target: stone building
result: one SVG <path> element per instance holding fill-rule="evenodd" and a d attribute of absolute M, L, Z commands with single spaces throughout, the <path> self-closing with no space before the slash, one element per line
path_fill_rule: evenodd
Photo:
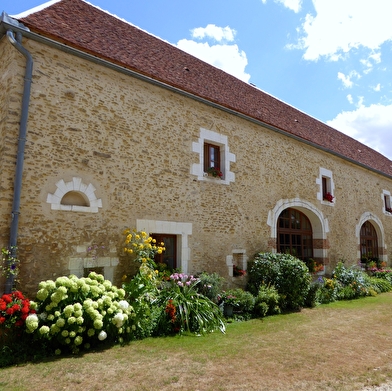
<path fill-rule="evenodd" d="M 39 281 L 73 273 L 81 277 L 87 270 L 96 269 L 117 284 L 129 269 L 129 260 L 123 259 L 121 249 L 123 228 L 144 230 L 166 242 L 165 262 L 186 272 L 216 271 L 235 285 L 239 279 L 233 276 L 233 264 L 243 269 L 257 251 L 291 252 L 305 261 L 311 258 L 323 265 L 327 274 L 341 258 L 354 265 L 369 256 L 388 262 L 392 225 L 391 193 L 392 189 L 392 162 L 381 154 L 254 87 L 81 0 L 62 0 L 13 18 L 3 12 L 0 22 L 0 170 L 0 246 L 17 245 L 21 271 L 21 290 L 35 293 Z M 6 285 L 2 279 L 0 292 Z"/>

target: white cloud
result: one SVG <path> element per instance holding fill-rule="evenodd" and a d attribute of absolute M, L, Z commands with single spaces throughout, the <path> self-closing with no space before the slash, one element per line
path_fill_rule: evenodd
<path fill-rule="evenodd" d="M 347 76 L 342 73 L 343 72 L 338 72 L 338 79 L 342 81 L 344 88 L 351 88 L 353 85 L 354 84 L 352 80 L 353 77 L 360 78 L 360 75 L 355 71 L 351 71 Z"/>
<path fill-rule="evenodd" d="M 392 31 L 390 21 L 390 16 L 392 12 L 392 2 L 388 0 L 313 0 L 313 4 L 316 11 L 316 15 L 307 14 L 301 30 L 303 35 L 300 39 L 299 44 L 294 47 L 305 49 L 304 58 L 308 60 L 316 60 L 324 56 L 331 60 L 337 60 L 343 57 L 353 48 L 365 47 L 371 50 L 374 55 L 373 61 L 377 61 L 377 56 L 379 55 L 376 51 L 382 43 L 392 39 Z"/>
<path fill-rule="evenodd" d="M 301 10 L 302 0 L 274 0 L 284 5 L 286 7 L 297 13 Z"/>
<path fill-rule="evenodd" d="M 200 27 L 192 30 L 192 37 L 199 39 L 207 38 L 211 38 L 218 42 L 225 41 L 230 42 L 234 41 L 234 38 L 236 34 L 236 31 L 228 26 L 223 28 L 212 24 L 208 24 L 205 28 Z"/>
<path fill-rule="evenodd" d="M 210 39 L 223 43 L 210 45 L 208 42 L 197 42 L 194 40 L 183 39 L 179 41 L 176 46 L 180 49 L 228 73 L 245 82 L 249 82 L 250 75 L 244 71 L 248 63 L 247 57 L 245 52 L 240 50 L 236 44 L 229 44 L 226 42 L 232 42 L 237 32 L 229 27 L 223 28 L 210 24 L 203 28 L 196 28 L 192 30 L 192 37 L 196 39 Z"/>
<path fill-rule="evenodd" d="M 379 82 L 377 85 L 373 87 L 373 90 L 377 92 L 379 92 L 381 89 L 381 85 Z"/>
<path fill-rule="evenodd" d="M 277 3 L 279 3 L 288 8 L 296 13 L 298 13 L 301 9 L 302 4 L 302 0 L 273 0 Z M 266 4 L 267 0 L 261 0 L 263 4 Z"/>
<path fill-rule="evenodd" d="M 376 104 L 364 107 L 361 100 L 359 106 L 355 111 L 345 111 L 340 113 L 332 120 L 327 122 L 327 124 L 340 131 L 352 137 L 374 149 L 391 159 L 392 159 L 392 144 L 390 141 L 390 130 L 392 127 L 392 105 L 384 105 Z"/>
<path fill-rule="evenodd" d="M 348 100 L 350 104 L 353 104 L 353 98 L 351 94 L 348 94 L 347 96 L 347 100 Z"/>

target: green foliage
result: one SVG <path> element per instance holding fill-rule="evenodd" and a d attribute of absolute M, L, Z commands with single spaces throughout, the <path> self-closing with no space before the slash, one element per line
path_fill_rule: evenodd
<path fill-rule="evenodd" d="M 373 273 L 372 274 L 373 277 L 381 278 L 386 280 L 390 282 L 392 285 L 392 271 L 388 270 L 378 270 Z"/>
<path fill-rule="evenodd" d="M 198 292 L 212 301 L 216 303 L 218 294 L 221 291 L 224 280 L 217 272 L 210 274 L 206 272 L 203 272 L 196 277 L 199 279 L 199 283 L 195 287 Z"/>
<path fill-rule="evenodd" d="M 382 293 L 392 291 L 392 284 L 388 279 L 377 277 L 372 276 L 371 278 L 370 276 L 370 282 L 371 288 L 372 288 L 378 293 Z"/>
<path fill-rule="evenodd" d="M 388 271 L 377 271 L 370 276 L 355 266 L 346 267 L 343 262 L 339 262 L 333 272 L 331 278 L 320 277 L 317 281 L 316 302 L 322 304 L 329 303 L 338 300 L 351 300 L 366 296 L 374 296 L 379 293 L 391 291 L 392 290 L 391 273 Z"/>
<path fill-rule="evenodd" d="M 279 314 L 281 311 L 279 305 L 280 300 L 280 296 L 278 292 L 274 286 L 261 285 L 258 293 L 255 299 L 255 304 L 254 309 L 255 315 L 263 317 L 268 315 L 272 315 Z"/>
<path fill-rule="evenodd" d="M 155 335 L 163 335 L 169 332 L 176 333 L 181 333 L 186 332 L 198 334 L 203 334 L 217 330 L 225 333 L 225 325 L 223 320 L 223 316 L 218 306 L 208 298 L 202 295 L 196 290 L 196 285 L 200 282 L 197 278 L 183 274 L 175 273 L 170 276 L 170 281 L 164 285 L 157 300 L 157 304 L 161 310 Z"/>
<path fill-rule="evenodd" d="M 233 305 L 235 313 L 234 314 L 234 318 L 241 320 L 246 320 L 250 319 L 253 315 L 255 303 L 255 297 L 251 293 L 240 288 L 230 289 L 226 291 L 221 292 L 218 296 L 218 301 L 221 305 L 228 304 Z"/>
<path fill-rule="evenodd" d="M 297 310 L 304 306 L 307 295 L 310 288 L 311 276 L 305 263 L 289 254 L 259 253 L 251 263 L 248 268 L 248 289 L 253 295 L 257 295 L 261 285 L 273 285 L 279 293 L 281 300 L 280 306 L 282 309 Z"/>
<path fill-rule="evenodd" d="M 123 288 L 126 293 L 126 298 L 133 306 L 135 314 L 135 320 L 133 338 L 131 339 L 140 339 L 148 337 L 151 335 L 156 327 L 157 318 L 161 310 L 154 305 L 159 295 L 158 284 L 159 286 L 159 281 L 155 278 L 155 274 L 148 264 L 143 263 L 134 277 L 128 282 L 123 284 Z"/>
<path fill-rule="evenodd" d="M 357 267 L 353 266 L 349 268 L 346 268 L 343 262 L 339 262 L 332 273 L 332 276 L 339 284 L 336 285 L 337 289 L 337 300 L 349 300 L 368 295 L 368 289 L 370 286 L 369 276 L 364 272 Z"/>
<path fill-rule="evenodd" d="M 316 290 L 315 299 L 316 303 L 325 304 L 336 301 L 338 299 L 337 292 L 337 285 L 340 285 L 336 280 L 328 278 L 323 277 L 319 277 L 315 285 L 319 288 Z"/>
<path fill-rule="evenodd" d="M 319 289 L 319 285 L 316 281 L 316 283 L 311 283 L 310 288 L 306 297 L 304 305 L 306 306 L 304 307 L 312 308 L 316 306 L 317 304 L 317 292 Z"/>
<path fill-rule="evenodd" d="M 112 343 L 121 342 L 131 339 L 134 327 L 135 314 L 128 302 L 124 300 L 125 291 L 114 286 L 101 275 L 91 272 L 87 278 L 78 278 L 74 276 L 57 278 L 56 281 L 48 280 L 40 283 L 35 303 L 37 314 L 29 315 L 26 320 L 27 332 L 33 334 L 35 338 L 47 343 L 58 355 L 64 351 L 75 353 L 82 349 L 88 349 L 106 340 Z"/>

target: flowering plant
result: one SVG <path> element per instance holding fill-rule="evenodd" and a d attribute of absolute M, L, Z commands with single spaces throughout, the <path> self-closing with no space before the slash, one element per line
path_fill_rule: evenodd
<path fill-rule="evenodd" d="M 121 343 L 131 338 L 136 327 L 134 323 L 134 310 L 125 299 L 125 291 L 114 286 L 100 274 L 91 272 L 87 278 L 78 278 L 73 275 L 66 277 L 59 277 L 55 281 L 49 280 L 40 282 L 36 300 L 32 305 L 37 309 L 37 314 L 29 315 L 26 320 L 27 332 L 32 333 L 39 339 L 49 340 L 56 353 L 61 355 L 61 349 L 69 350 L 73 353 L 78 353 L 81 348 L 88 349 L 93 345 L 107 338 L 112 341 Z"/>
<path fill-rule="evenodd" d="M 141 264 L 145 263 L 154 268 L 155 266 L 154 258 L 156 254 L 161 254 L 165 251 L 164 242 L 159 243 L 145 232 L 143 231 L 135 231 L 131 232 L 130 229 L 126 229 L 123 233 L 125 235 L 124 246 L 124 253 L 136 256 L 135 257 L 134 261 Z"/>
<path fill-rule="evenodd" d="M 233 275 L 237 277 L 238 276 L 242 276 L 246 275 L 246 270 L 243 270 L 239 268 L 237 267 L 239 266 L 233 265 Z"/>
<path fill-rule="evenodd" d="M 221 178 L 223 177 L 223 174 L 218 168 L 214 167 L 209 167 L 206 172 L 210 175 L 214 177 Z"/>
<path fill-rule="evenodd" d="M 386 211 L 392 214 L 392 208 L 390 207 L 385 207 Z"/>
<path fill-rule="evenodd" d="M 195 287 L 200 283 L 200 279 L 193 276 L 182 273 L 173 273 L 170 277 L 169 281 L 163 284 L 156 303 L 164 309 L 159 317 L 158 322 L 157 333 L 160 334 L 170 332 L 178 333 L 189 332 L 199 334 L 203 334 L 207 332 L 211 332 L 218 329 L 225 333 L 225 327 L 219 307 L 208 298 L 199 293 Z"/>
<path fill-rule="evenodd" d="M 324 195 L 323 199 L 328 201 L 332 203 L 333 202 L 334 196 L 329 192 L 328 192 Z"/>
<path fill-rule="evenodd" d="M 23 295 L 20 291 L 15 291 L 9 294 L 4 294 L 0 299 L 0 327 L 9 328 L 19 328 L 24 325 L 26 320 L 29 315 L 35 313 L 35 310 L 32 309 L 30 305 L 30 300 Z"/>
<path fill-rule="evenodd" d="M 2 248 L 1 252 L 2 254 L 2 265 L 0 265 L 0 269 L 2 270 L 2 274 L 7 277 L 11 275 L 13 275 L 15 279 L 16 279 L 19 273 L 19 267 L 20 261 L 11 253 L 16 252 L 16 247 L 13 247 L 9 248 Z"/>
<path fill-rule="evenodd" d="M 236 306 L 238 303 L 237 297 L 230 293 L 231 292 L 222 291 L 218 296 L 218 303 L 223 303 L 223 304 Z"/>

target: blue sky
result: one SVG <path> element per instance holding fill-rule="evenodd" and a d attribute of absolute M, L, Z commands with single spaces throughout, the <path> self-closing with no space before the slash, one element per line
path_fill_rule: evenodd
<path fill-rule="evenodd" d="M 119 17 L 233 75 L 244 81 L 255 85 L 262 90 L 372 147 L 392 159 L 392 24 L 390 20 L 392 13 L 392 0 L 199 0 L 195 2 L 186 2 L 182 0 L 93 0 L 89 3 Z M 0 0 L 0 10 L 15 15 L 45 3 L 41 0 Z"/>

